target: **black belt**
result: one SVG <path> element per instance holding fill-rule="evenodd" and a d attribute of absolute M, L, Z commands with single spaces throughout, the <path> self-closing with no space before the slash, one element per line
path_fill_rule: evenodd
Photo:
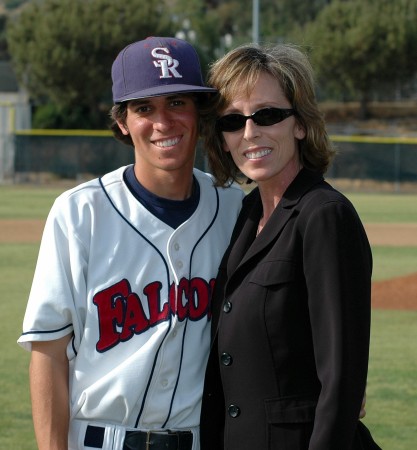
<path fill-rule="evenodd" d="M 168 430 L 159 432 L 153 431 L 146 432 L 144 431 L 126 431 L 123 450 L 192 450 L 193 436 L 191 431 L 172 431 Z M 105 429 L 104 427 L 88 425 L 86 431 L 84 445 L 93 448 L 102 448 L 103 446 Z"/>

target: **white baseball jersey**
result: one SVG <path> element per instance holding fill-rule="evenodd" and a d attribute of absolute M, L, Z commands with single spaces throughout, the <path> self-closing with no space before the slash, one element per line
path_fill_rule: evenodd
<path fill-rule="evenodd" d="M 200 186 L 200 199 L 196 212 L 175 230 L 154 216 L 134 198 L 123 180 L 124 167 L 70 190 L 56 199 L 46 222 L 33 283 L 23 324 L 23 333 L 18 341 L 26 349 L 31 349 L 31 341 L 46 341 L 60 338 L 70 333 L 74 335 L 67 352 L 70 363 L 70 403 L 71 419 L 114 424 L 145 430 L 158 429 L 185 429 L 198 426 L 204 374 L 209 350 L 209 300 L 220 260 L 227 245 L 241 205 L 243 191 L 235 186 L 223 189 L 214 187 L 210 176 L 195 169 L 194 174 Z"/>

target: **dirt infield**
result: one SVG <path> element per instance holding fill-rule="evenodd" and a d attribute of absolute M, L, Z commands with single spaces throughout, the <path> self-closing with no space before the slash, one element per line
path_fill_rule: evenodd
<path fill-rule="evenodd" d="M 0 221 L 0 243 L 35 243 L 40 241 L 45 223 L 44 220 L 12 220 L 4 219 Z"/>
<path fill-rule="evenodd" d="M 417 273 L 389 280 L 377 281 L 373 283 L 372 294 L 372 304 L 373 308 L 396 309 L 410 309 L 417 310 Z M 416 247 L 417 253 L 417 224 L 366 224 L 366 229 L 371 245 L 400 246 L 409 246 Z M 5 220 L 0 220 L 0 243 L 36 243 L 40 241 L 44 225 L 44 220 Z"/>
<path fill-rule="evenodd" d="M 372 286 L 372 307 L 382 309 L 417 310 L 417 273 L 388 280 L 374 282 Z"/>
<path fill-rule="evenodd" d="M 371 245 L 392 246 L 398 246 L 396 247 L 406 246 L 417 247 L 417 223 L 400 223 L 384 224 L 378 223 L 374 224 L 370 223 L 365 225 L 366 231 Z"/>

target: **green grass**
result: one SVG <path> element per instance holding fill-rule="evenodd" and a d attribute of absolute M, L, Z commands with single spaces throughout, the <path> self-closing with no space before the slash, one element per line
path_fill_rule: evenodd
<path fill-rule="evenodd" d="M 346 195 L 352 202 L 357 210 L 359 215 L 364 223 L 417 223 L 417 195 L 409 194 L 378 194 L 346 193 Z"/>
<path fill-rule="evenodd" d="M 417 223 L 417 195 L 409 194 L 379 194 L 347 193 L 348 198 L 351 200 L 357 210 L 360 217 L 364 224 L 369 223 Z M 374 262 L 373 279 L 375 281 L 392 278 L 417 272 L 417 248 L 413 247 L 396 247 L 374 246 L 372 248 Z"/>
<path fill-rule="evenodd" d="M 46 188 L 41 186 L 31 187 L 0 186 L 0 219 L 42 219 L 46 217 L 54 200 L 59 194 L 63 192 L 63 189 L 53 188 Z"/>
<path fill-rule="evenodd" d="M 2 449 L 25 450 L 35 450 L 30 405 L 28 383 L 28 371 L 29 353 L 20 348 L 16 343 L 22 328 L 22 322 L 39 245 L 35 244 L 0 244 L 0 282 L 2 297 L 0 304 L 0 314 L 2 321 L 0 333 L 0 440 Z"/>
<path fill-rule="evenodd" d="M 374 246 L 372 247 L 373 261 L 373 280 L 376 281 L 393 278 L 410 274 L 417 272 L 417 247 L 396 247 Z"/>
<path fill-rule="evenodd" d="M 351 200 L 364 223 L 393 223 L 398 222 L 413 223 L 417 223 L 417 195 L 407 194 L 376 194 L 346 193 L 347 197 Z M 40 186 L 0 186 L 0 218 L 28 218 L 26 219 L 45 218 L 54 200 L 65 189 Z"/>
<path fill-rule="evenodd" d="M 367 394 L 367 414 L 365 422 L 372 432 L 376 440 L 384 450 L 408 450 L 417 448 L 417 422 L 415 416 L 417 409 L 417 353 L 416 349 L 417 335 L 417 312 L 373 310 L 373 314 L 370 361 Z M 28 370 L 29 354 L 16 344 L 20 331 L 37 255 L 39 244 L 0 244 L 0 283 L 2 295 L 0 306 L 2 325 L 0 332 L 0 419 L 0 448 L 18 450 L 36 450 L 32 424 L 28 383 Z M 63 191 L 59 188 L 0 186 L 0 219 L 6 218 L 45 219 L 54 199 Z M 370 222 L 417 222 L 417 196 L 410 195 L 356 194 L 349 195 L 364 222 Z M 374 247 L 374 279 L 390 278 L 417 271 L 417 248 Z"/>
<path fill-rule="evenodd" d="M 401 311 L 373 310 L 370 357 L 367 394 L 367 401 L 365 423 L 371 430 L 376 440 L 384 450 L 409 450 L 417 448 L 417 423 L 416 419 L 417 403 L 417 311 Z"/>

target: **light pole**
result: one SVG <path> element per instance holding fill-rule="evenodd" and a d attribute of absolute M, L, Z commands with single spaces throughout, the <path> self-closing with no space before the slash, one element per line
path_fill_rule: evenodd
<path fill-rule="evenodd" d="M 253 43 L 259 43 L 259 0 L 253 0 L 252 21 L 252 39 Z"/>

